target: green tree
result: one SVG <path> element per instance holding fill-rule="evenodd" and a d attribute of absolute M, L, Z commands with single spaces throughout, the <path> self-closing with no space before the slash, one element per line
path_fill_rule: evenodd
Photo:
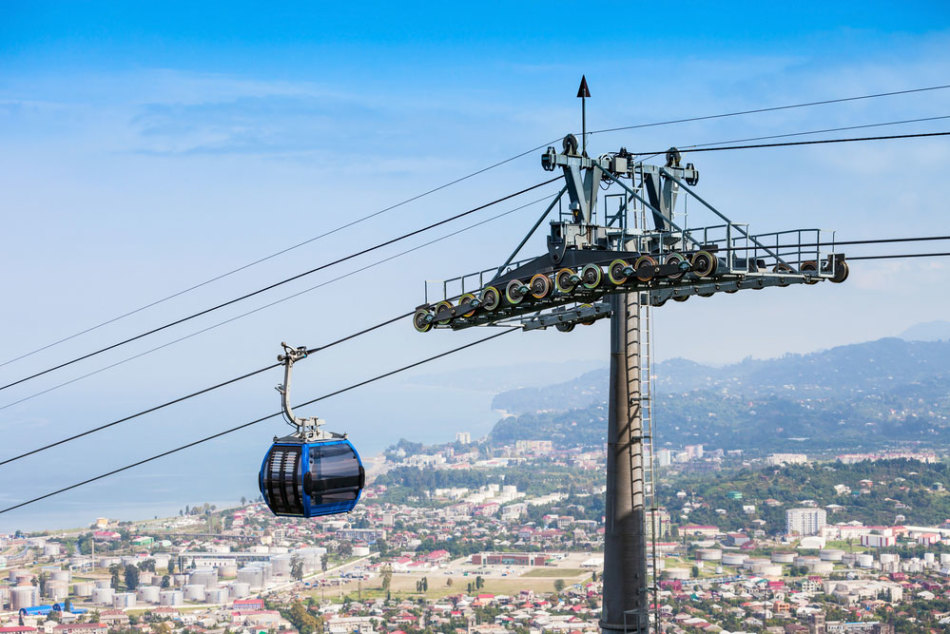
<path fill-rule="evenodd" d="M 169 558 L 168 567 L 168 574 L 170 575 L 174 574 L 175 570 L 175 560 L 173 557 Z"/>
<path fill-rule="evenodd" d="M 112 564 L 109 568 L 109 572 L 111 576 L 110 584 L 113 589 L 118 590 L 120 585 L 120 576 L 122 572 L 122 566 L 119 564 Z"/>
<path fill-rule="evenodd" d="M 390 587 L 393 574 L 392 567 L 388 564 L 382 568 L 382 589 L 388 591 Z"/>
<path fill-rule="evenodd" d="M 124 575 L 126 588 L 130 591 L 134 591 L 138 584 L 140 570 L 134 565 L 130 564 L 125 567 Z"/>
<path fill-rule="evenodd" d="M 291 560 L 291 576 L 298 581 L 302 580 L 304 576 L 304 564 L 302 558 L 297 555 L 294 555 Z"/>
<path fill-rule="evenodd" d="M 556 592 L 560 592 L 564 589 L 565 585 L 565 580 L 559 578 L 555 580 L 554 584 L 554 588 Z"/>
<path fill-rule="evenodd" d="M 137 566 L 140 571 L 144 571 L 155 572 L 155 560 L 150 558 L 138 563 Z"/>

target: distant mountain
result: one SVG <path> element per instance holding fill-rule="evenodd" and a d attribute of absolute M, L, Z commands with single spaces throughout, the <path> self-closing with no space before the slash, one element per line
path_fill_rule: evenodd
<path fill-rule="evenodd" d="M 777 359 L 762 360 L 748 359 L 738 363 L 718 368 L 707 366 L 683 359 L 673 359 L 656 365 L 654 371 L 657 394 L 680 394 L 705 389 L 755 397 L 792 393 L 816 397 L 846 393 L 860 393 L 891 389 L 903 385 L 924 383 L 943 378 L 950 384 L 950 342 L 923 342 L 886 338 L 875 341 L 838 347 L 819 352 L 802 355 L 789 354 Z M 607 399 L 608 371 L 600 368 L 570 381 L 541 388 L 525 388 L 507 391 L 497 395 L 493 401 L 493 408 L 516 414 L 541 411 L 565 411 L 603 402 Z"/>
<path fill-rule="evenodd" d="M 911 341 L 927 341 L 950 340 L 950 321 L 933 321 L 912 326 L 899 335 L 903 339 Z"/>
<path fill-rule="evenodd" d="M 920 342 L 890 338 L 803 355 L 789 355 L 773 360 L 748 360 L 718 369 L 679 359 L 656 365 L 657 389 L 653 400 L 657 442 L 677 445 L 703 443 L 714 447 L 769 450 L 870 449 L 904 443 L 943 444 L 950 442 L 950 342 Z M 492 440 L 551 439 L 559 445 L 603 443 L 606 417 L 607 370 L 598 370 L 561 385 L 507 392 L 497 395 L 493 406 L 517 415 L 498 421 L 492 433 Z"/>

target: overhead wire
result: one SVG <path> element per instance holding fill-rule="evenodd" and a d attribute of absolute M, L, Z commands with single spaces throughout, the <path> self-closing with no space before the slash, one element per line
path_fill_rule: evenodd
<path fill-rule="evenodd" d="M 700 116 L 616 127 L 588 131 L 588 134 L 596 134 L 661 126 L 719 119 L 754 114 L 841 103 L 893 96 L 941 90 L 950 88 L 950 84 L 870 94 L 865 95 L 775 106 L 745 110 L 719 114 Z"/>
<path fill-rule="evenodd" d="M 867 137 L 857 137 L 784 142 L 776 143 L 742 145 L 711 147 L 699 147 L 681 151 L 690 153 L 754 149 L 829 144 L 876 141 L 933 137 L 950 136 L 950 131 L 940 131 L 942 132 L 919 133 L 899 135 L 891 135 Z M 637 156 L 649 154 L 654 156 L 666 152 L 666 150 L 661 151 L 637 152 Z"/>
<path fill-rule="evenodd" d="M 317 235 L 240 266 L 134 309 L 0 363 L 0 368 L 13 363 L 158 305 L 304 246 L 435 193 L 540 150 L 556 142 L 552 140 L 442 184 Z M 950 84 L 926 87 L 799 103 L 685 118 L 594 130 L 586 134 L 593 134 L 663 126 L 801 108 L 940 90 L 950 88 Z"/>
<path fill-rule="evenodd" d="M 218 304 L 144 332 L 85 354 L 6 384 L 0 387 L 1 391 L 98 355 L 159 332 L 255 296 L 301 278 L 414 236 L 430 230 L 551 183 L 561 179 L 556 177 L 494 200 L 490 202 L 457 214 L 396 237 L 384 241 L 319 266 Z"/>
<path fill-rule="evenodd" d="M 799 132 L 778 134 L 730 140 L 726 141 L 711 142 L 675 147 L 682 151 L 689 151 L 695 148 L 708 147 L 765 140 L 834 132 L 901 125 L 950 119 L 950 115 L 942 115 L 921 118 L 862 124 L 829 128 Z"/>
<path fill-rule="evenodd" d="M 351 271 L 258 307 L 170 341 L 103 367 L 20 398 L 0 406 L 0 411 L 101 373 L 108 370 L 169 347 L 173 345 L 285 302 L 383 264 L 488 223 L 492 222 L 545 200 L 545 196 L 467 226 Z M 402 317 L 412 314 L 408 313 Z"/>
<path fill-rule="evenodd" d="M 132 463 L 38 496 L 22 502 L 0 509 L 0 515 L 9 512 L 131 469 L 239 431 L 270 419 L 280 416 L 280 411 L 270 414 L 174 448 Z M 477 340 L 384 373 L 298 404 L 293 408 L 300 408 L 344 393 L 436 360 L 514 332 L 513 328 Z"/>

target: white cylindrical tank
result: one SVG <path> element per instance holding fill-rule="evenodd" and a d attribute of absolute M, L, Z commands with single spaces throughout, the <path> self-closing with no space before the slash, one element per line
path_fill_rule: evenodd
<path fill-rule="evenodd" d="M 217 586 L 218 580 L 218 575 L 216 570 L 212 568 L 204 568 L 193 571 L 190 576 L 189 584 L 194 585 L 200 585 L 206 588 L 213 588 Z"/>
<path fill-rule="evenodd" d="M 741 553 L 725 552 L 722 555 L 722 564 L 729 566 L 741 566 L 749 556 Z"/>
<path fill-rule="evenodd" d="M 223 588 L 209 588 L 205 590 L 204 602 L 212 604 L 222 604 L 228 602 L 229 598 L 227 589 Z"/>
<path fill-rule="evenodd" d="M 795 559 L 795 553 L 791 552 L 775 551 L 771 553 L 771 560 L 773 563 L 786 564 L 792 564 Z"/>
<path fill-rule="evenodd" d="M 834 571 L 834 563 L 830 561 L 817 561 L 808 565 L 808 570 L 816 574 L 823 575 L 827 575 Z"/>
<path fill-rule="evenodd" d="M 239 582 L 235 582 L 230 585 L 229 593 L 231 598 L 243 598 L 248 596 L 251 591 L 249 583 Z"/>
<path fill-rule="evenodd" d="M 160 592 L 160 606 L 178 606 L 183 604 L 183 593 L 179 590 L 164 590 Z"/>
<path fill-rule="evenodd" d="M 107 579 L 102 580 L 96 580 L 95 583 L 96 588 L 100 589 L 107 588 L 111 588 L 111 580 Z"/>
<path fill-rule="evenodd" d="M 272 566 L 272 573 L 276 576 L 280 576 L 289 577 L 291 573 L 292 557 L 288 554 L 281 554 L 270 557 L 270 562 Z"/>
<path fill-rule="evenodd" d="M 189 584 L 183 587 L 182 591 L 184 600 L 189 601 L 203 601 L 205 592 L 205 585 Z"/>
<path fill-rule="evenodd" d="M 50 573 L 50 580 L 63 581 L 67 582 L 67 583 L 71 581 L 71 572 L 68 570 L 57 570 Z"/>
<path fill-rule="evenodd" d="M 160 590 L 161 592 L 160 586 L 148 585 L 146 586 L 139 586 L 136 591 L 137 593 L 137 597 L 141 602 L 156 604 L 160 602 Z"/>
<path fill-rule="evenodd" d="M 873 555 L 864 553 L 860 553 L 857 558 L 857 566 L 861 568 L 873 568 L 874 559 Z"/>
<path fill-rule="evenodd" d="M 69 593 L 69 586 L 68 581 L 62 580 L 51 580 L 46 581 L 45 591 L 47 596 L 53 603 L 58 602 L 66 598 Z"/>
<path fill-rule="evenodd" d="M 766 560 L 759 560 L 752 565 L 751 572 L 755 575 L 769 577 L 782 576 L 782 564 L 776 564 Z"/>
<path fill-rule="evenodd" d="M 112 605 L 115 592 L 110 586 L 105 588 L 96 588 L 93 593 L 92 600 L 96 605 Z"/>
<path fill-rule="evenodd" d="M 93 582 L 87 581 L 80 582 L 77 582 L 72 585 L 73 594 L 78 597 L 86 598 L 91 596 L 96 586 Z"/>
<path fill-rule="evenodd" d="M 113 608 L 118 609 L 132 608 L 136 607 L 136 594 L 129 592 L 123 593 L 116 593 L 113 598 Z"/>
<path fill-rule="evenodd" d="M 720 549 L 708 548 L 704 548 L 696 550 L 697 558 L 701 561 L 722 561 L 723 553 Z"/>
<path fill-rule="evenodd" d="M 685 580 L 690 578 L 691 571 L 687 568 L 668 568 L 662 571 L 662 578 L 670 580 Z"/>
<path fill-rule="evenodd" d="M 237 576 L 238 571 L 238 567 L 236 563 L 230 562 L 222 565 L 217 568 L 218 572 L 219 578 L 233 578 Z"/>
<path fill-rule="evenodd" d="M 924 562 L 926 565 L 931 566 L 935 564 L 935 554 L 931 552 L 926 552 L 923 556 Z"/>
<path fill-rule="evenodd" d="M 819 558 L 823 561 L 838 562 L 842 561 L 845 552 L 839 549 L 830 548 L 826 548 L 819 551 Z"/>
<path fill-rule="evenodd" d="M 755 566 L 768 563 L 772 563 L 768 559 L 756 557 L 757 558 L 750 558 L 746 559 L 742 566 L 744 568 L 750 570 L 754 570 Z"/>
<path fill-rule="evenodd" d="M 940 562 L 941 566 L 950 566 L 950 553 L 941 553 L 940 556 Z"/>
<path fill-rule="evenodd" d="M 255 566 L 247 566 L 238 570 L 237 580 L 238 582 L 248 584 L 251 588 L 255 588 L 259 589 L 263 587 L 264 583 L 264 571 L 261 567 Z"/>
<path fill-rule="evenodd" d="M 17 586 L 10 589 L 10 609 L 16 611 L 23 608 L 32 607 L 39 604 L 38 598 L 38 589 L 31 585 L 26 586 Z"/>
<path fill-rule="evenodd" d="M 882 565 L 886 565 L 897 564 L 900 560 L 900 556 L 894 553 L 882 553 L 879 555 L 879 559 Z M 934 553 L 928 553 L 932 557 Z"/>
<path fill-rule="evenodd" d="M 798 566 L 810 566 L 820 561 L 819 557 L 808 555 L 803 556 L 799 556 L 794 558 L 794 564 Z"/>

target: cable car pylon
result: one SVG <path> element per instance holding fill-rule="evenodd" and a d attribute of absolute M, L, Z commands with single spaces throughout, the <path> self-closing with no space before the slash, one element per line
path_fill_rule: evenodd
<path fill-rule="evenodd" d="M 413 314 L 413 325 L 420 333 L 442 328 L 458 330 L 476 326 L 515 326 L 527 331 L 554 327 L 562 333 L 611 317 L 610 388 L 608 408 L 605 543 L 601 625 L 602 632 L 647 634 L 651 629 L 647 552 L 644 434 L 640 315 L 642 305 L 660 307 L 670 299 L 679 301 L 748 289 L 845 281 L 849 275 L 845 255 L 823 247 L 835 241 L 820 229 L 796 229 L 760 234 L 749 233 L 748 225 L 735 223 L 695 192 L 700 173 L 675 147 L 666 152 L 664 165 L 647 164 L 623 148 L 591 159 L 571 133 L 563 138 L 561 152 L 549 146 L 540 159 L 544 171 L 561 170 L 566 183 L 509 258 L 500 266 L 446 280 L 432 294 L 427 283 L 424 301 Z M 514 258 L 555 208 L 558 216 L 551 220 L 546 254 L 516 262 Z M 616 193 L 604 194 L 602 206 L 597 203 L 602 188 Z"/>

